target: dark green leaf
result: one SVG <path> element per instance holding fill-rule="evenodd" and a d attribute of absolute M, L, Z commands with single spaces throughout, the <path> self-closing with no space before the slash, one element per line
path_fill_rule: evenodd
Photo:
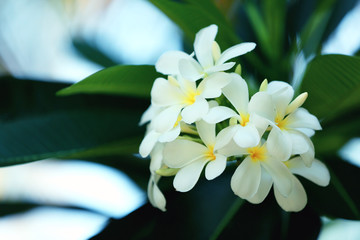
<path fill-rule="evenodd" d="M 135 150 L 134 143 L 135 136 L 142 136 L 144 130 L 138 126 L 139 119 L 146 107 L 147 103 L 135 99 L 94 95 L 89 96 L 83 95 L 61 98 L 55 96 L 56 91 L 66 86 L 65 84 L 55 84 L 43 82 L 25 81 L 20 81 L 12 79 L 2 79 L 2 90 L 0 107 L 1 111 L 0 120 L 0 165 L 4 166 L 28 162 L 51 157 L 65 157 L 78 152 L 116 142 L 122 142 L 123 147 L 118 150 L 118 155 L 124 149 L 124 154 L 130 151 L 124 146 L 132 146 L 131 150 Z M 113 148 L 108 151 L 114 152 Z"/>
<path fill-rule="evenodd" d="M 360 58 L 341 55 L 325 55 L 317 57 L 310 62 L 304 76 L 301 90 L 309 92 L 309 97 L 305 104 L 306 108 L 320 119 L 325 118 L 329 120 L 332 118 L 339 117 L 347 111 L 351 112 L 358 108 L 360 101 Z"/>
<path fill-rule="evenodd" d="M 60 96 L 65 96 L 83 93 L 84 94 L 100 94 L 117 95 L 137 97 L 145 98 L 150 97 L 150 93 L 153 82 L 156 78 L 162 76 L 156 72 L 154 66 L 146 65 L 120 65 L 118 66 L 110 67 L 95 73 L 81 81 L 56 93 Z"/>

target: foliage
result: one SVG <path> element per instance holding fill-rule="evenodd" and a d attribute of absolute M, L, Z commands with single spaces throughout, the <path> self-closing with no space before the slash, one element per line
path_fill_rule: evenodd
<path fill-rule="evenodd" d="M 230 4 L 228 8 L 219 7 L 212 0 L 186 0 L 182 1 L 150 0 L 183 30 L 187 40 L 192 40 L 199 29 L 214 23 L 219 26 L 218 43 L 223 50 L 242 41 L 253 41 L 257 43 L 256 51 L 241 59 L 244 73 L 258 85 L 265 77 L 271 80 L 277 79 L 292 82 L 295 58 L 302 51 L 306 57 L 315 56 L 308 64 L 299 91 L 310 93 L 305 107 L 320 119 L 323 129 L 313 139 L 317 157 L 325 163 L 331 172 L 331 185 L 323 189 L 300 179 L 306 188 L 309 199 L 307 208 L 299 213 L 286 213 L 274 204 L 274 197 L 269 197 L 264 204 L 252 205 L 234 196 L 229 187 L 229 173 L 211 182 L 200 182 L 191 192 L 180 195 L 173 190 L 170 182 L 164 182 L 162 187 L 169 202 L 168 211 L 164 214 L 147 203 L 123 219 L 110 221 L 109 227 L 93 239 L 103 239 L 107 236 L 117 236 L 128 239 L 160 238 L 225 239 L 236 236 L 254 239 L 286 239 L 301 235 L 303 239 L 316 239 L 321 225 L 319 215 L 335 218 L 360 219 L 360 189 L 359 185 L 360 169 L 346 162 L 336 155 L 341 147 L 349 140 L 359 136 L 360 70 L 360 57 L 336 55 L 320 55 L 323 43 L 335 29 L 343 17 L 357 1 L 321 0 L 317 1 L 305 0 L 290 1 L 278 0 L 243 1 L 239 4 Z M 23 81 L 8 77 L 1 78 L 0 127 L 0 166 L 6 166 L 30 162 L 50 157 L 63 158 L 75 158 L 100 162 L 120 169 L 129 175 L 141 188 L 146 189 L 148 177 L 148 162 L 133 156 L 137 151 L 145 129 L 138 126 L 141 115 L 150 103 L 148 99 L 152 83 L 158 75 L 153 66 L 113 66 L 96 73 L 74 85 L 33 81 Z M 114 63 L 97 51 L 92 51 L 91 59 L 102 60 L 105 67 Z M 229 17 L 229 12 L 236 13 Z"/>

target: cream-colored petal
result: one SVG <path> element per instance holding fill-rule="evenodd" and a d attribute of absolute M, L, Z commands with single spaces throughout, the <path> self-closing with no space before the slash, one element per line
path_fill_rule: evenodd
<path fill-rule="evenodd" d="M 163 110 L 162 107 L 156 106 L 151 104 L 142 115 L 139 124 L 140 126 L 146 123 L 147 122 L 152 120 L 156 115 L 158 113 L 162 110 Z"/>
<path fill-rule="evenodd" d="M 202 170 L 207 162 L 208 161 L 202 158 L 187 165 L 179 170 L 175 177 L 173 182 L 174 188 L 178 191 L 182 192 L 186 192 L 190 190 L 194 187 L 198 180 L 202 171 Z"/>
<path fill-rule="evenodd" d="M 162 143 L 156 143 L 154 147 L 150 154 L 151 161 L 150 162 L 150 171 L 153 173 L 157 170 L 161 168 L 163 163 L 163 154 L 164 144 Z"/>
<path fill-rule="evenodd" d="M 288 127 L 291 128 L 308 128 L 316 130 L 320 130 L 322 129 L 320 124 L 317 118 L 313 115 L 309 113 L 306 109 L 302 108 L 298 108 L 296 111 L 289 115 L 287 119 L 288 121 Z"/>
<path fill-rule="evenodd" d="M 166 200 L 163 194 L 160 190 L 157 185 L 158 180 L 154 179 L 154 176 L 151 176 L 148 185 L 148 192 L 147 190 L 149 200 L 150 202 L 153 206 L 158 208 L 163 211 L 166 211 Z"/>
<path fill-rule="evenodd" d="M 293 176 L 289 170 L 285 165 L 284 163 L 276 159 L 270 158 L 265 159 L 267 160 L 261 162 L 262 165 L 271 176 L 274 182 L 274 184 L 283 196 L 287 197 L 290 193 L 292 188 L 292 178 Z"/>
<path fill-rule="evenodd" d="M 179 73 L 179 61 L 182 59 L 190 59 L 191 57 L 187 54 L 181 51 L 168 51 L 163 54 L 162 54 L 158 60 L 155 65 L 156 71 L 161 73 L 165 75 L 178 75 Z"/>
<path fill-rule="evenodd" d="M 218 29 L 217 25 L 212 24 L 212 25 L 202 29 L 196 34 L 194 44 L 194 49 L 196 57 L 201 65 L 204 67 L 202 68 L 207 68 L 214 65 L 212 54 L 212 46 L 216 36 Z"/>
<path fill-rule="evenodd" d="M 216 131 L 215 133 L 216 127 L 215 129 L 215 124 L 210 124 L 204 121 L 198 121 L 197 123 L 196 121 L 196 126 L 199 136 L 206 146 L 211 147 L 209 146 L 214 147 L 215 143 L 215 139 Z"/>
<path fill-rule="evenodd" d="M 177 139 L 175 141 L 165 144 L 163 152 L 163 160 L 166 165 L 172 168 L 179 168 L 183 167 L 200 158 L 202 158 L 207 149 L 205 146 L 199 143 L 190 141 L 190 140 Z"/>
<path fill-rule="evenodd" d="M 307 167 L 299 156 L 295 158 L 288 161 L 288 167 L 292 173 L 297 174 L 321 186 L 326 186 L 329 184 L 330 180 L 330 174 L 326 166 L 320 161 L 316 159 L 312 163 L 311 167 Z"/>
<path fill-rule="evenodd" d="M 246 199 L 250 199 L 255 195 L 258 190 L 261 178 L 261 167 L 258 161 L 252 161 L 250 157 L 246 157 L 243 161 L 237 168 L 234 173 L 231 179 L 231 187 L 234 193 L 240 197 Z"/>
<path fill-rule="evenodd" d="M 293 176 L 292 179 L 293 185 L 291 193 L 286 197 L 281 194 L 281 193 L 275 185 L 274 188 L 275 197 L 278 203 L 281 207 L 283 209 L 288 212 L 298 212 L 300 211 L 306 206 L 307 202 L 307 196 L 305 191 L 302 185 L 298 179 L 297 178 Z"/>
<path fill-rule="evenodd" d="M 194 81 L 195 81 L 203 77 L 204 76 L 204 72 L 203 69 L 199 63 L 193 59 L 183 59 L 179 61 L 179 70 L 182 77 L 189 80 Z"/>
<path fill-rule="evenodd" d="M 161 133 L 161 134 L 173 129 L 182 108 L 182 106 L 180 105 L 176 105 L 165 108 L 164 110 L 163 110 L 158 114 L 156 116 L 151 123 L 156 132 Z"/>
<path fill-rule="evenodd" d="M 225 156 L 219 154 L 215 154 L 216 158 L 215 160 L 209 162 L 206 167 L 205 170 L 205 175 L 206 179 L 211 180 L 217 177 L 224 172 L 224 171 L 226 167 L 227 159 Z"/>
<path fill-rule="evenodd" d="M 184 96 L 184 95 L 179 88 L 169 83 L 166 79 L 162 78 L 157 78 L 154 83 L 151 92 L 151 99 L 153 104 L 164 107 L 169 106 L 176 104 L 181 104 L 183 100 Z"/>
<path fill-rule="evenodd" d="M 222 88 L 224 87 L 231 82 L 232 78 L 231 75 L 223 72 L 217 72 L 204 79 L 200 84 L 199 87 L 200 92 L 201 90 L 201 95 L 205 98 L 215 98 L 219 97 L 222 93 Z"/>
<path fill-rule="evenodd" d="M 241 148 L 232 140 L 231 140 L 224 146 L 219 149 L 218 148 L 217 149 L 218 145 L 215 145 L 214 151 L 216 150 L 218 153 L 228 157 L 233 156 L 241 156 L 248 153 L 246 148 Z"/>
<path fill-rule="evenodd" d="M 273 104 L 271 96 L 265 92 L 258 92 L 252 96 L 249 102 L 248 107 L 248 112 L 250 113 L 254 113 L 271 121 L 274 121 L 276 113 L 275 105 Z"/>
<path fill-rule="evenodd" d="M 216 141 L 214 149 L 218 149 L 222 148 L 230 142 L 233 138 L 237 131 L 239 127 L 239 125 L 233 125 L 235 126 L 230 126 L 223 129 L 219 132 L 216 138 Z"/>
<path fill-rule="evenodd" d="M 209 75 L 217 72 L 222 72 L 230 69 L 237 63 L 233 62 L 228 62 L 230 63 L 226 63 L 218 65 L 213 66 L 209 68 L 203 70 Z"/>
<path fill-rule="evenodd" d="M 142 141 L 139 147 L 139 151 L 140 155 L 144 158 L 148 156 L 154 147 L 156 142 L 157 142 L 160 135 L 160 134 L 153 130 L 149 132 L 148 132 Z"/>
<path fill-rule="evenodd" d="M 279 81 L 271 81 L 268 85 L 266 92 L 273 96 L 272 97 L 275 106 L 280 117 L 284 117 L 286 112 L 287 107 L 291 101 L 294 95 L 294 91 L 292 87 L 292 86 L 285 82 Z"/>
<path fill-rule="evenodd" d="M 251 42 L 244 42 L 246 43 L 241 43 L 231 47 L 224 51 L 221 55 L 219 59 L 216 63 L 216 65 L 221 64 L 233 58 L 238 56 L 243 55 L 253 50 L 256 46 L 256 44 Z"/>
<path fill-rule="evenodd" d="M 186 107 L 182 110 L 181 115 L 183 119 L 184 122 L 190 124 L 200 120 L 208 113 L 209 109 L 209 105 L 207 101 L 201 96 L 197 96 L 195 101 L 193 104 Z"/>
<path fill-rule="evenodd" d="M 286 161 L 290 158 L 292 150 L 292 141 L 289 135 L 286 131 L 281 131 L 277 129 L 272 129 L 269 134 L 266 143 L 269 154 L 275 158 L 280 161 Z"/>
<path fill-rule="evenodd" d="M 254 125 L 250 123 L 243 127 L 239 125 L 239 126 L 236 133 L 233 138 L 235 142 L 239 147 L 246 148 L 254 147 L 258 145 L 260 141 L 260 138 L 259 133 L 255 126 Z"/>
<path fill-rule="evenodd" d="M 254 204 L 258 204 L 262 202 L 265 199 L 269 192 L 272 186 L 273 182 L 273 181 L 271 177 L 266 171 L 262 169 L 261 174 L 261 179 L 258 190 L 255 194 L 254 196 L 249 199 L 246 199 L 250 202 Z"/>
<path fill-rule="evenodd" d="M 169 142 L 173 141 L 174 140 L 180 135 L 181 129 L 180 124 L 179 123 L 177 126 L 170 130 L 160 135 L 158 141 L 162 143 Z"/>
<path fill-rule="evenodd" d="M 209 112 L 203 117 L 204 120 L 209 123 L 218 123 L 222 121 L 238 115 L 236 112 L 229 108 L 224 106 L 219 106 L 211 108 L 210 108 Z"/>
<path fill-rule="evenodd" d="M 248 108 L 249 96 L 247 84 L 243 78 L 239 75 L 234 73 L 231 74 L 232 79 L 230 83 L 222 89 L 223 93 L 225 96 L 231 103 L 239 113 L 248 113 Z"/>
<path fill-rule="evenodd" d="M 290 138 L 292 142 L 292 155 L 300 154 L 304 153 L 308 151 L 310 146 L 309 145 L 307 140 L 308 138 L 307 136 L 300 132 L 295 130 L 289 131 L 287 131 L 288 135 Z"/>

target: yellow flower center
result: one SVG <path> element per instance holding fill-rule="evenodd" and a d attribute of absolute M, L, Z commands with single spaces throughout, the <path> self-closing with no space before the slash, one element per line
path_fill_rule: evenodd
<path fill-rule="evenodd" d="M 264 145 L 262 146 L 258 146 L 250 148 L 247 149 L 248 152 L 250 156 L 252 161 L 262 161 L 266 159 L 266 155 L 267 151 Z"/>
<path fill-rule="evenodd" d="M 247 113 L 245 114 L 241 113 L 240 116 L 241 117 L 240 121 L 240 125 L 242 126 L 246 126 L 249 121 L 250 116 L 251 115 Z"/>
<path fill-rule="evenodd" d="M 286 125 L 287 127 L 288 122 L 287 118 L 283 118 L 278 115 L 277 115 L 275 119 L 275 122 L 278 127 L 282 130 L 286 130 L 287 129 Z"/>
<path fill-rule="evenodd" d="M 194 104 L 196 100 L 196 96 L 200 95 L 201 94 L 197 91 L 188 91 L 184 99 L 184 103 L 188 105 L 190 105 Z"/>
<path fill-rule="evenodd" d="M 206 159 L 212 161 L 216 159 L 216 157 L 213 150 L 214 148 L 214 146 L 209 146 L 207 151 L 205 153 L 205 155 L 204 153 Z"/>

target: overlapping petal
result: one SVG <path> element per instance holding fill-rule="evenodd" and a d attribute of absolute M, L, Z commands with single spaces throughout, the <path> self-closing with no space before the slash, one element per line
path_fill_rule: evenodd
<path fill-rule="evenodd" d="M 305 191 L 302 185 L 298 179 L 296 177 L 292 176 L 292 190 L 288 196 L 286 197 L 282 194 L 281 193 L 277 186 L 274 186 L 274 189 L 275 197 L 278 203 L 285 211 L 292 212 L 296 212 L 300 211 L 306 206 L 307 200 L 307 196 Z"/>
<path fill-rule="evenodd" d="M 217 177 L 222 173 L 223 173 L 226 167 L 227 159 L 227 157 L 223 155 L 219 154 L 215 154 L 216 158 L 215 160 L 209 162 L 206 167 L 205 170 L 205 175 L 206 179 L 211 180 Z"/>
<path fill-rule="evenodd" d="M 207 160 L 203 158 L 201 158 L 196 161 L 192 162 L 192 163 L 185 166 L 178 171 L 175 177 L 173 182 L 174 188 L 178 191 L 182 192 L 186 192 L 190 190 L 194 187 L 198 180 L 202 171 L 202 170 L 207 162 Z"/>

